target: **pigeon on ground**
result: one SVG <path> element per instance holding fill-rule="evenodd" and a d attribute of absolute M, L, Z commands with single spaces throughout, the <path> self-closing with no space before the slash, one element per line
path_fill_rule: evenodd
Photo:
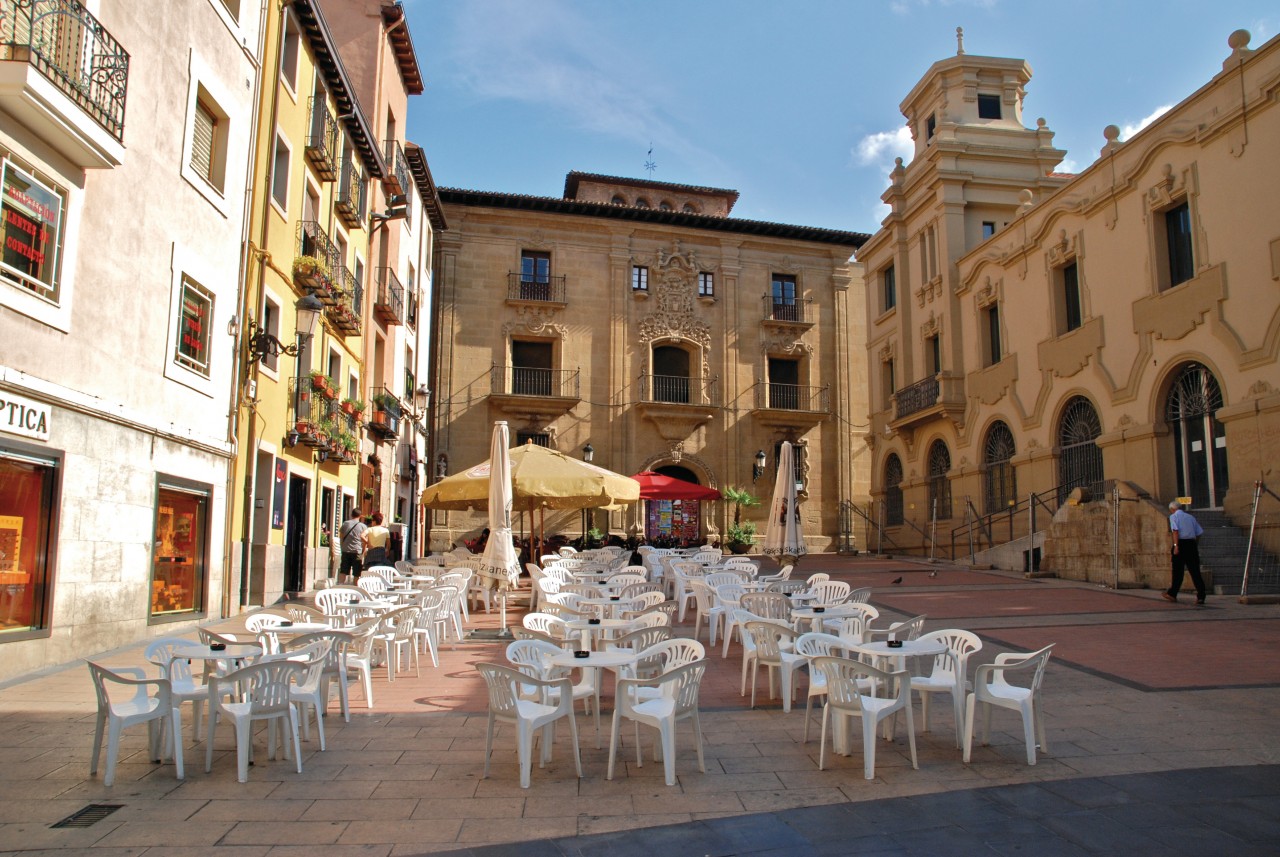
<path fill-rule="evenodd" d="M 890 582 L 895 585 L 900 584 L 903 582 L 903 577 L 900 576 L 892 581 Z"/>
<path fill-rule="evenodd" d="M 930 573 L 930 578 L 935 578 L 938 576 L 938 572 L 935 570 Z"/>

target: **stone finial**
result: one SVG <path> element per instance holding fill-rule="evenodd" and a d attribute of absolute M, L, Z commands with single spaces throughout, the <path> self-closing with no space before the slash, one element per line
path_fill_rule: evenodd
<path fill-rule="evenodd" d="M 1046 119 L 1043 117 L 1038 117 L 1036 121 L 1036 125 L 1038 129 L 1042 129 L 1046 127 L 1047 123 Z"/>
<path fill-rule="evenodd" d="M 963 27 L 956 27 L 957 51 L 957 55 L 961 56 L 965 54 L 963 43 Z"/>
<path fill-rule="evenodd" d="M 1103 129 L 1103 135 L 1106 142 L 1102 148 L 1100 154 L 1105 155 L 1118 148 L 1120 144 L 1119 138 L 1121 133 L 1118 125 L 1110 124 Z"/>
<path fill-rule="evenodd" d="M 1034 197 L 1033 190 L 1025 188 L 1019 192 L 1020 207 L 1024 210 L 1028 209 L 1033 206 Z"/>
<path fill-rule="evenodd" d="M 1223 70 L 1227 71 L 1235 67 L 1253 52 L 1248 47 L 1251 37 L 1250 31 L 1243 29 L 1238 29 L 1231 33 L 1228 39 L 1228 44 L 1232 51 L 1223 63 Z"/>

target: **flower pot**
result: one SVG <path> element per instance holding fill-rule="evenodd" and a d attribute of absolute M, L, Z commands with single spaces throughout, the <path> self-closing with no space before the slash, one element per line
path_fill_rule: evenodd
<path fill-rule="evenodd" d="M 752 545 L 741 542 L 734 542 L 727 545 L 730 552 L 736 555 L 740 555 L 748 553 Z"/>

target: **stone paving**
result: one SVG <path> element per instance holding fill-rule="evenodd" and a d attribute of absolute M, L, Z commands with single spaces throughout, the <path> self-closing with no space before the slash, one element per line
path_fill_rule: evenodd
<path fill-rule="evenodd" d="M 927 612 L 927 628 L 962 627 L 978 632 L 986 644 L 974 662 L 987 662 L 1001 651 L 1057 643 L 1045 684 L 1049 751 L 1028 767 L 1015 714 L 995 712 L 991 747 L 976 748 L 971 766 L 961 762 L 948 704 L 934 704 L 931 732 L 918 732 L 919 770 L 911 770 L 902 725 L 894 742 L 878 744 L 875 780 L 864 780 L 860 751 L 817 769 L 817 717 L 807 745 L 803 704 L 788 715 L 764 693 L 756 711 L 739 694 L 741 648 L 712 652 L 702 695 L 707 773 L 698 773 L 691 736 L 681 730 L 676 787 L 664 786 L 660 762 L 637 766 L 630 742 L 615 780 L 604 780 L 608 748 L 598 749 L 591 719 L 579 715 L 585 778 L 576 779 L 562 726 L 551 764 L 532 773 L 532 789 L 519 789 L 511 732 L 499 730 L 489 779 L 482 778 L 486 700 L 473 663 L 502 660 L 503 642 L 478 638 L 445 651 L 440 667 L 391 682 L 376 670 L 372 710 L 357 691 L 350 723 L 327 717 L 329 750 L 304 742 L 302 775 L 289 762 L 267 760 L 262 737 L 248 784 L 236 783 L 232 731 L 219 728 L 212 772 L 204 773 L 204 744 L 185 735 L 186 781 L 175 780 L 172 766 L 147 762 L 143 728 L 127 733 L 114 787 L 88 775 L 94 706 L 87 670 L 77 664 L 0 687 L 0 853 L 163 855 L 411 854 L 634 854 L 824 854 L 1111 853 L 1277 853 L 1280 831 L 1273 808 L 1280 789 L 1280 690 L 1275 653 L 1280 649 L 1280 605 L 1241 605 L 1219 596 L 1202 609 L 1162 602 L 1155 591 L 1107 591 L 1091 585 L 903 561 L 823 556 L 805 557 L 802 567 L 875 588 L 872 601 L 891 618 Z M 123 808 L 87 829 L 52 829 L 50 825 L 91 803 L 119 803 Z M 142 643 L 101 656 L 107 664 L 139 664 Z M 496 629 L 497 612 L 476 617 L 476 628 Z"/>

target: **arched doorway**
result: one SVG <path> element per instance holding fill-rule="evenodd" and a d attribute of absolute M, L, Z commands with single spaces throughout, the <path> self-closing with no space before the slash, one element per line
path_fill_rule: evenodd
<path fill-rule="evenodd" d="M 666 345 L 653 347 L 653 386 L 652 397 L 654 401 L 665 402 L 690 403 L 690 353 L 679 346 Z"/>
<path fill-rule="evenodd" d="M 896 453 L 890 453 L 885 462 L 884 491 L 885 515 L 885 524 L 889 526 L 897 526 L 902 524 L 904 520 L 904 512 L 903 493 L 901 485 L 904 478 L 904 473 L 901 461 Z"/>
<path fill-rule="evenodd" d="M 1097 413 L 1090 401 L 1081 395 L 1070 399 L 1063 411 L 1058 430 L 1059 460 L 1059 501 L 1063 500 L 1073 488 L 1081 487 L 1098 492 L 1104 479 L 1102 453 L 1096 442 L 1101 433 L 1101 424 Z"/>
<path fill-rule="evenodd" d="M 931 445 L 928 458 L 928 487 L 929 513 L 931 517 L 935 514 L 938 520 L 949 519 L 952 515 L 950 486 L 947 474 L 951 468 L 951 460 L 949 450 L 946 443 L 939 439 Z"/>
<path fill-rule="evenodd" d="M 694 500 L 647 500 L 646 505 L 645 532 L 646 540 L 651 544 L 665 544 L 668 540 L 677 545 L 694 545 L 702 543 L 701 522 L 701 502 Z M 696 484 L 703 484 L 698 476 L 687 468 L 677 465 L 667 465 L 654 468 L 655 472 L 673 478 Z"/>
<path fill-rule="evenodd" d="M 1011 459 L 1015 453 L 1015 442 L 1011 431 L 1004 421 L 998 421 L 989 428 L 984 446 L 983 461 L 986 472 L 986 512 L 990 514 L 1004 511 L 1016 503 L 1016 478 Z"/>
<path fill-rule="evenodd" d="M 1218 381 L 1208 368 L 1198 363 L 1190 363 L 1181 368 L 1172 385 L 1167 396 L 1165 418 L 1173 437 L 1178 490 L 1178 496 L 1191 496 L 1193 508 L 1220 508 L 1229 484 L 1228 480 L 1225 429 L 1213 414 L 1224 405 Z"/>

